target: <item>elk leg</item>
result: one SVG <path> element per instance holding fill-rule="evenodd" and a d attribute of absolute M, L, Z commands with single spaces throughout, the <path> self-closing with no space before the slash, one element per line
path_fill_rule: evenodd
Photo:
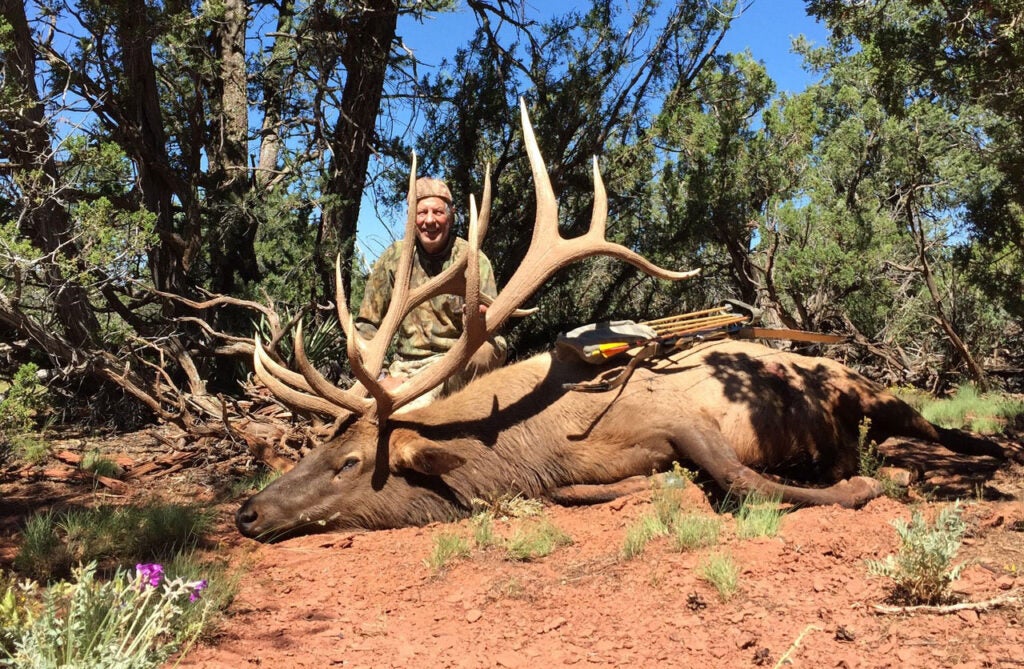
<path fill-rule="evenodd" d="M 573 506 L 605 503 L 626 495 L 647 491 L 651 486 L 651 477 L 638 475 L 616 482 L 604 484 L 579 484 L 560 487 L 548 491 L 545 496 L 551 501 L 562 506 Z"/>
<path fill-rule="evenodd" d="M 687 427 L 675 432 L 669 439 L 676 452 L 702 469 L 709 475 L 726 491 L 744 495 L 755 492 L 788 503 L 804 505 L 827 505 L 836 504 L 848 508 L 856 508 L 882 494 L 881 484 L 874 479 L 859 476 L 850 478 L 825 488 L 804 488 L 782 484 L 769 480 L 741 462 L 733 449 L 725 440 L 718 430 L 711 427 Z"/>

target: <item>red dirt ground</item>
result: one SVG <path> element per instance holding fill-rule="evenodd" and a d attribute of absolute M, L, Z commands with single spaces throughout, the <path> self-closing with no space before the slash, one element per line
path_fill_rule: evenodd
<path fill-rule="evenodd" d="M 437 573 L 425 564 L 441 533 L 458 533 L 473 542 L 469 522 L 378 532 L 326 533 L 263 546 L 235 534 L 230 518 L 239 501 L 219 504 L 218 553 L 228 552 L 242 571 L 238 594 L 214 636 L 191 651 L 177 666 L 209 669 L 248 667 L 535 667 L 588 666 L 825 667 L 1024 667 L 1024 466 L 963 459 L 915 443 L 885 444 L 885 454 L 892 462 L 926 473 L 915 487 L 911 504 L 883 497 L 854 512 L 835 507 L 798 509 L 786 515 L 776 538 L 737 539 L 729 516 L 717 547 L 676 553 L 667 538 L 653 540 L 641 556 L 628 560 L 621 556 L 627 527 L 652 509 L 649 492 L 588 508 L 546 507 L 546 516 L 573 541 L 535 562 L 511 562 L 499 548 L 478 549 Z M 963 516 L 970 528 L 958 558 L 968 565 L 954 587 L 963 604 L 960 610 L 885 612 L 887 581 L 868 575 L 864 561 L 892 554 L 899 544 L 891 522 L 919 508 L 930 514 L 956 497 L 965 499 Z M 712 552 L 726 553 L 741 567 L 738 592 L 726 602 L 699 574 L 701 565 Z M 168 492 L 215 497 L 212 485 L 194 472 L 166 478 Z M 513 519 L 496 525 L 504 535 L 530 519 Z M 707 507 L 705 497 L 694 487 L 694 504 Z M 16 493 L 8 486 L 0 486 L 9 504 Z M 0 544 L 10 546 L 11 535 L 5 531 Z"/>

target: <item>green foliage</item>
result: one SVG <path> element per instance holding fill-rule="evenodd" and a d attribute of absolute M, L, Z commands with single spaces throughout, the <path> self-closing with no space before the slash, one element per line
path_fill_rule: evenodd
<path fill-rule="evenodd" d="M 494 517 L 493 513 L 489 511 L 474 514 L 470 521 L 476 546 L 483 548 L 487 548 L 493 545 L 496 541 L 494 529 Z"/>
<path fill-rule="evenodd" d="M 867 439 L 871 426 L 871 422 L 870 418 L 864 417 L 858 426 L 858 474 L 862 476 L 871 477 L 876 477 L 878 472 L 885 465 L 884 458 L 879 454 L 877 441 Z"/>
<path fill-rule="evenodd" d="M 248 493 L 258 492 L 262 490 L 275 480 L 281 476 L 281 472 L 265 467 L 257 467 L 246 476 L 232 482 L 229 491 L 230 498 L 235 498 Z"/>
<path fill-rule="evenodd" d="M 645 515 L 627 527 L 623 550 L 623 556 L 627 559 L 632 559 L 642 554 L 648 542 L 655 537 L 666 535 L 669 531 L 668 526 L 656 515 Z"/>
<path fill-rule="evenodd" d="M 893 580 L 892 600 L 910 605 L 943 603 L 949 598 L 948 585 L 958 577 L 963 565 L 953 566 L 952 562 L 958 552 L 966 527 L 961 517 L 961 508 L 958 502 L 942 509 L 935 519 L 934 524 L 929 524 L 919 510 L 914 512 L 910 522 L 898 518 L 892 522 L 900 539 L 900 546 L 896 555 L 891 555 L 880 561 L 869 560 L 867 564 L 869 573 Z"/>
<path fill-rule="evenodd" d="M 974 186 L 957 203 L 970 227 L 970 246 L 959 255 L 974 283 L 1019 317 L 1022 312 L 1021 268 L 1024 263 L 1018 241 L 1024 225 L 1024 195 L 1020 188 L 1024 164 L 1019 158 L 1024 142 L 1020 111 L 1024 106 L 1024 51 L 1020 50 L 1022 17 L 1018 0 L 997 0 L 983 3 L 898 0 L 884 3 L 853 3 L 840 0 L 813 0 L 807 4 L 810 14 L 824 20 L 838 42 L 857 45 L 877 79 L 878 98 L 891 113 L 899 113 L 911 94 L 972 124 L 976 140 L 974 150 L 981 167 L 973 174 Z"/>
<path fill-rule="evenodd" d="M 439 572 L 450 564 L 453 560 L 468 557 L 471 552 L 468 542 L 462 537 L 456 534 L 446 532 L 435 537 L 432 553 L 423 563 L 433 571 Z"/>
<path fill-rule="evenodd" d="M 18 582 L 15 576 L 0 570 L 0 658 L 6 657 L 13 653 L 15 643 L 20 636 L 20 632 L 30 619 L 32 614 L 28 607 L 30 601 L 26 595 L 28 591 Z M 0 667 L 4 661 L 0 659 Z"/>
<path fill-rule="evenodd" d="M 930 393 L 922 389 L 907 385 L 901 385 L 889 389 L 894 395 L 914 409 L 919 412 L 929 403 L 934 401 L 934 396 Z"/>
<path fill-rule="evenodd" d="M 132 281 L 141 274 L 146 262 L 147 250 L 157 241 L 154 229 L 156 215 L 146 211 L 127 211 L 116 208 L 108 198 L 101 197 L 93 201 L 80 203 L 75 209 L 78 237 L 82 253 L 76 261 L 84 260 L 88 264 L 83 274 L 76 273 L 75 267 L 84 267 L 76 262 L 69 261 L 64 268 L 66 277 L 78 283 L 91 284 L 93 272 L 101 271 L 111 280 L 120 283 Z"/>
<path fill-rule="evenodd" d="M 339 325 L 336 319 L 329 318 L 316 321 L 312 330 L 303 330 L 303 340 L 306 356 L 312 365 L 320 370 L 343 359 L 346 354 L 344 338 Z M 265 320 L 261 319 L 256 325 L 255 330 L 263 342 L 268 342 L 271 337 L 270 327 Z M 292 339 L 284 339 L 277 344 L 284 359 L 291 359 L 293 354 Z"/>
<path fill-rule="evenodd" d="M 694 513 L 684 513 L 675 521 L 672 534 L 673 545 L 677 551 L 688 551 L 717 544 L 722 527 L 722 521 L 717 517 Z"/>
<path fill-rule="evenodd" d="M 652 478 L 652 504 L 658 521 L 666 528 L 671 527 L 682 509 L 684 490 L 693 483 L 696 473 L 681 467 L 678 462 L 673 462 L 673 470 Z"/>
<path fill-rule="evenodd" d="M 181 577 L 164 579 L 160 565 L 141 565 L 133 573 L 118 568 L 108 581 L 97 580 L 97 566 L 94 562 L 74 570 L 72 582 L 53 583 L 41 592 L 37 583 L 27 582 L 18 586 L 23 594 L 13 631 L 13 644 L 0 648 L 14 666 L 41 669 L 64 667 L 93 667 L 111 669 L 146 669 L 159 667 L 174 653 L 191 643 L 198 635 L 216 607 L 216 601 L 202 596 L 209 581 L 191 581 Z M 160 569 L 160 579 L 152 577 L 154 567 Z"/>
<path fill-rule="evenodd" d="M 641 555 L 649 541 L 660 536 L 672 535 L 674 548 L 680 551 L 713 544 L 717 541 L 721 526 L 721 520 L 687 510 L 682 492 L 693 483 L 695 473 L 673 463 L 673 470 L 652 478 L 652 501 L 653 513 L 642 516 L 628 527 L 623 548 L 623 555 L 627 560 Z"/>
<path fill-rule="evenodd" d="M 722 601 L 728 601 L 737 592 L 739 577 L 739 567 L 731 556 L 721 553 L 716 553 L 707 557 L 701 564 L 699 568 L 699 576 L 715 587 Z"/>
<path fill-rule="evenodd" d="M 22 543 L 13 564 L 19 572 L 37 579 L 46 579 L 66 576 L 75 565 L 95 561 L 133 562 L 167 558 L 179 552 L 196 546 L 213 521 L 212 512 L 200 508 L 166 504 L 154 504 L 143 507 L 100 507 L 96 509 L 69 509 L 64 511 L 39 513 L 30 516 L 22 533 Z"/>
<path fill-rule="evenodd" d="M 967 429 L 983 434 L 997 434 L 1003 432 L 1007 422 L 1011 422 L 1024 413 L 1024 402 L 995 393 L 979 393 L 976 387 L 968 383 L 959 387 L 951 397 L 932 401 L 922 406 L 921 413 L 929 421 L 947 428 Z"/>
<path fill-rule="evenodd" d="M 562 530 L 556 526 L 548 518 L 541 518 L 519 526 L 505 545 L 506 556 L 510 559 L 516 561 L 532 561 L 546 556 L 552 553 L 557 547 L 571 545 L 573 540 Z"/>
<path fill-rule="evenodd" d="M 37 378 L 38 366 L 33 363 L 27 363 L 18 369 L 0 403 L 0 461 L 5 454 L 3 450 L 10 449 L 16 457 L 33 462 L 41 460 L 49 451 L 44 441 L 34 434 L 40 414 L 48 405 L 49 399 L 46 387 Z"/>
<path fill-rule="evenodd" d="M 91 473 L 96 476 L 101 476 L 113 478 L 118 478 L 124 473 L 123 468 L 113 461 L 101 455 L 98 450 L 91 450 L 83 456 L 80 467 L 84 471 Z"/>
<path fill-rule="evenodd" d="M 777 535 L 785 511 L 780 505 L 780 498 L 767 496 L 754 491 L 743 499 L 735 515 L 737 535 L 741 538 L 769 537 Z"/>

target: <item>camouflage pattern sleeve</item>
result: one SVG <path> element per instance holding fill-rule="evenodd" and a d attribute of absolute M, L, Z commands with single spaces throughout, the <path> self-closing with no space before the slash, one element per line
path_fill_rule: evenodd
<path fill-rule="evenodd" d="M 396 266 L 401 252 L 401 242 L 396 242 L 383 252 L 373 267 L 367 281 L 364 292 L 364 296 L 355 323 L 357 329 L 364 337 L 368 338 L 375 334 L 385 314 L 390 301 Z"/>
<path fill-rule="evenodd" d="M 412 308 L 403 320 L 396 334 L 393 364 L 420 366 L 428 360 L 449 350 L 463 331 L 463 297 L 458 295 L 439 295 Z M 374 265 L 366 284 L 363 301 L 356 319 L 356 327 L 362 336 L 370 337 L 375 334 L 387 311 L 393 292 L 393 284 L 401 254 L 402 242 L 396 242 L 383 253 Z M 424 266 L 424 260 L 419 253 L 415 254 L 409 286 L 415 289 L 456 261 L 469 245 L 464 239 L 454 238 L 451 249 L 446 257 L 428 270 Z M 497 293 L 493 268 L 488 258 L 480 252 L 481 291 L 493 298 Z M 504 362 L 507 346 L 504 337 L 495 337 L 490 340 L 496 350 L 500 360 Z M 403 368 L 403 373 L 407 375 L 410 370 Z"/>

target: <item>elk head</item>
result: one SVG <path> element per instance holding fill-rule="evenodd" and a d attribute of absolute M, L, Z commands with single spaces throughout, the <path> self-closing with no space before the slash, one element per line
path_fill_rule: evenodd
<path fill-rule="evenodd" d="M 375 335 L 367 340 L 358 333 L 341 290 L 340 263 L 336 263 L 337 314 L 347 339 L 347 349 L 356 385 L 341 390 L 318 373 L 305 356 L 301 327 L 296 328 L 295 359 L 298 374 L 276 363 L 257 339 L 254 365 L 257 376 L 282 402 L 336 419 L 337 435 L 311 452 L 298 465 L 248 501 L 236 512 L 236 525 L 245 536 L 257 537 L 329 527 L 386 527 L 422 523 L 444 515 L 423 509 L 444 508 L 440 486 L 429 484 L 463 463 L 464 456 L 422 439 L 412 441 L 416 447 L 389 448 L 396 431 L 388 429 L 387 420 L 394 412 L 439 384 L 463 367 L 476 350 L 512 316 L 523 302 L 555 272 L 573 262 L 590 256 L 605 255 L 621 259 L 658 278 L 678 280 L 696 276 L 697 271 L 678 272 L 659 268 L 629 248 L 605 240 L 607 197 L 595 157 L 593 164 L 594 200 L 590 229 L 585 235 L 565 240 L 558 231 L 558 205 L 524 104 L 520 100 L 522 128 L 535 186 L 537 208 L 532 238 L 527 254 L 498 296 L 491 298 L 480 293 L 478 254 L 490 213 L 490 176 L 486 174 L 479 213 L 471 196 L 467 254 L 432 280 L 412 290 L 409 285 L 415 247 L 415 155 L 409 181 L 409 209 L 403 246 L 390 305 Z M 378 380 L 388 346 L 405 316 L 418 304 L 442 293 L 465 296 L 464 332 L 443 358 L 394 389 L 385 389 Z"/>

